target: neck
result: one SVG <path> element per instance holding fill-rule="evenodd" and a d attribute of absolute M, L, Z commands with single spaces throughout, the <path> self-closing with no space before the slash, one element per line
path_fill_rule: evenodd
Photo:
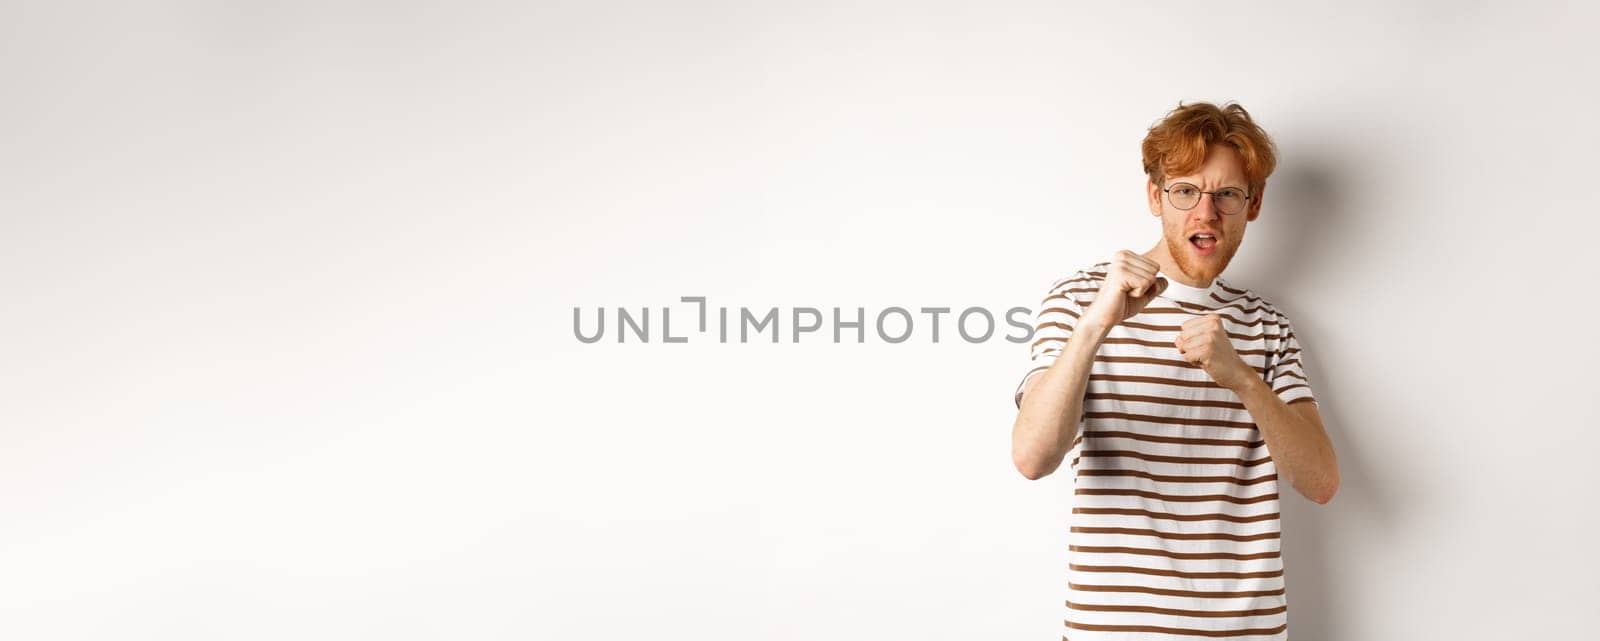
<path fill-rule="evenodd" d="M 1142 254 L 1146 257 L 1156 261 L 1160 267 L 1160 271 L 1169 278 L 1187 286 L 1204 289 L 1210 287 L 1211 281 L 1200 282 L 1182 271 L 1168 249 L 1165 238 L 1158 240 L 1153 248 Z"/>

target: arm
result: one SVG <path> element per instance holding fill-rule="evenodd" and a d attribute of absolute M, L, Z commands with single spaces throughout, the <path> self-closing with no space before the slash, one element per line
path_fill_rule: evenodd
<path fill-rule="evenodd" d="M 1320 504 L 1326 504 L 1337 491 L 1340 482 L 1336 457 L 1315 403 L 1310 401 L 1287 404 L 1255 369 L 1245 363 L 1233 348 L 1224 330 L 1219 314 L 1209 314 L 1185 321 L 1175 343 L 1185 359 L 1202 367 L 1220 385 L 1232 391 L 1240 398 L 1261 433 L 1280 477 L 1309 499 Z"/>
<path fill-rule="evenodd" d="M 1310 401 L 1287 404 L 1260 377 L 1250 377 L 1244 385 L 1234 391 L 1240 397 L 1262 434 L 1279 474 L 1304 496 L 1318 504 L 1326 504 L 1337 492 L 1340 482 L 1336 456 L 1315 403 Z"/>
<path fill-rule="evenodd" d="M 1055 361 L 1046 369 L 1027 380 L 1012 433 L 1013 464 L 1027 479 L 1034 480 L 1044 477 L 1058 468 L 1076 436 L 1082 417 L 1082 406 L 1095 355 L 1109 330 L 1108 325 L 1087 316 L 1078 325 L 1075 332 L 1065 343 Z"/>
<path fill-rule="evenodd" d="M 1159 266 L 1155 261 L 1128 250 L 1120 250 L 1107 263 L 1107 274 L 1093 301 L 1074 323 L 1075 328 L 1049 367 L 1025 381 L 1012 433 L 1013 464 L 1027 479 L 1036 480 L 1055 471 L 1071 448 L 1082 419 L 1082 408 L 1096 353 L 1113 327 L 1138 313 L 1166 289 L 1167 280 L 1156 276 Z"/>

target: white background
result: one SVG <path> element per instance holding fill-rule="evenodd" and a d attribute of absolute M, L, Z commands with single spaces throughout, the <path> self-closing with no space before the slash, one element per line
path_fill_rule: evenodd
<path fill-rule="evenodd" d="M 11 639 L 1056 639 L 1063 613 L 1065 477 L 1028 482 L 1010 466 L 1011 391 L 1027 367 L 1027 348 L 1000 340 L 974 345 L 919 329 L 911 342 L 719 344 L 708 334 L 681 344 L 581 343 L 572 334 L 572 308 L 675 306 L 674 334 L 692 327 L 680 296 L 708 296 L 713 307 L 1034 307 L 1054 278 L 1159 238 L 1143 204 L 1138 145 L 1147 127 L 1180 100 L 1240 100 L 1275 137 L 1283 159 L 1227 279 L 1265 295 L 1294 319 L 1343 471 L 1344 489 L 1327 507 L 1285 495 L 1291 633 L 1299 640 L 1574 638 L 1589 634 L 1596 589 L 1594 489 L 1597 176 L 1595 8 L 1515 3 L 994 3 L 319 3 L 0 3 L 0 333 L 0 637 Z"/>

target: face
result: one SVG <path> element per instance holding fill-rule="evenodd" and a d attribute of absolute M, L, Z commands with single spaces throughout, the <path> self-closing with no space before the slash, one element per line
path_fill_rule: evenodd
<path fill-rule="evenodd" d="M 1151 255 L 1166 269 L 1175 268 L 1193 282 L 1193 286 L 1206 286 L 1226 268 L 1242 242 L 1247 222 L 1258 217 L 1261 200 L 1259 193 L 1252 194 L 1243 211 L 1226 216 L 1216 209 L 1209 194 L 1202 196 L 1198 204 L 1188 210 L 1181 210 L 1173 206 L 1167 194 L 1147 179 L 1147 194 L 1151 213 L 1162 220 L 1164 244 Z M 1202 191 L 1211 192 L 1226 187 L 1235 187 L 1248 191 L 1242 161 L 1237 151 L 1230 144 L 1214 144 L 1208 150 L 1205 162 L 1193 173 L 1181 176 L 1168 176 L 1166 186 L 1184 182 L 1198 186 Z M 1204 242 L 1198 244 L 1191 239 L 1201 233 L 1212 233 L 1216 239 L 1214 246 L 1206 248 Z"/>

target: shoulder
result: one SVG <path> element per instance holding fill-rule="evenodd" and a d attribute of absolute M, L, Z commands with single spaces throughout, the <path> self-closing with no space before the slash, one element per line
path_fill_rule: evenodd
<path fill-rule="evenodd" d="M 1100 262 L 1080 268 L 1057 278 L 1052 282 L 1050 289 L 1052 293 L 1063 289 L 1090 284 L 1098 285 L 1104 281 L 1110 262 Z"/>
<path fill-rule="evenodd" d="M 1110 263 L 1103 261 L 1098 263 L 1090 264 L 1060 276 L 1053 281 L 1048 289 L 1047 298 L 1068 298 L 1082 305 L 1088 305 L 1105 280 Z"/>
<path fill-rule="evenodd" d="M 1064 273 L 1050 283 L 1050 288 L 1055 289 L 1075 281 L 1106 281 L 1106 269 L 1110 266 L 1110 262 L 1096 262 L 1096 264 L 1088 265 L 1079 269 Z"/>
<path fill-rule="evenodd" d="M 1262 322 L 1265 338 L 1277 340 L 1287 335 L 1293 336 L 1293 328 L 1289 316 L 1285 313 L 1267 297 L 1254 290 L 1234 284 L 1219 276 L 1218 283 L 1221 296 L 1228 301 L 1224 305 L 1235 306 L 1239 309 L 1250 313 Z"/>
<path fill-rule="evenodd" d="M 1254 290 L 1237 284 L 1225 278 L 1219 276 L 1216 280 L 1218 296 L 1223 304 L 1236 306 L 1254 312 L 1259 312 L 1264 316 L 1270 318 L 1279 314 L 1277 307 L 1265 296 Z"/>

